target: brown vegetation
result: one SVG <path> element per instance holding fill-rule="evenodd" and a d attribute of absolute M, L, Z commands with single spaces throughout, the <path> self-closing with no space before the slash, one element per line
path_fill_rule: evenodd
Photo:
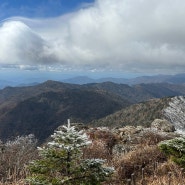
<path fill-rule="evenodd" d="M 135 144 L 131 142 L 132 140 L 126 142 L 121 139 L 117 134 L 115 130 L 111 130 L 106 128 L 90 128 L 92 129 L 87 129 L 87 133 L 92 141 L 92 143 L 89 147 L 84 150 L 84 158 L 97 158 L 106 159 L 107 166 L 114 166 L 115 172 L 111 179 L 103 185 L 123 185 L 129 184 L 131 178 L 132 185 L 163 185 L 167 184 L 174 185 L 181 184 L 184 179 L 184 174 L 183 170 L 175 164 L 169 161 L 163 153 L 159 149 L 157 145 L 160 141 L 171 138 L 172 136 L 161 134 L 154 131 L 143 131 L 142 133 Z M 21 143 L 11 141 L 7 144 L 8 142 L 1 145 L 2 146 L 9 146 L 9 150 L 8 148 L 4 151 L 3 147 L 1 147 L 3 152 L 0 159 L 1 164 L 4 164 L 2 169 L 0 169 L 1 177 L 0 185 L 25 185 L 25 178 L 29 172 L 25 165 L 31 160 L 37 158 L 37 154 L 35 152 L 35 142 L 29 142 L 28 138 L 26 142 L 22 140 L 22 144 L 12 144 L 15 143 Z M 117 148 L 118 145 L 124 147 L 128 146 L 130 150 L 120 152 Z M 134 136 L 131 135 L 131 137 L 136 137 L 136 135 Z"/>
<path fill-rule="evenodd" d="M 107 165 L 115 167 L 115 173 L 110 182 L 106 182 L 106 185 L 110 184 L 117 185 L 123 185 L 129 184 L 130 179 L 133 185 L 163 185 L 171 183 L 170 185 L 176 185 L 182 181 L 184 177 L 182 173 L 182 169 L 175 164 L 169 161 L 165 155 L 160 151 L 157 145 L 160 141 L 173 138 L 175 136 L 168 134 L 161 134 L 154 131 L 144 131 L 142 137 L 138 137 L 137 144 L 133 147 L 132 142 L 123 144 L 119 137 L 118 137 L 109 130 L 103 129 L 91 129 L 88 133 L 93 141 L 91 146 L 86 149 L 85 153 L 86 157 L 96 157 L 107 159 Z M 124 146 L 130 147 L 130 151 L 126 152 L 121 152 L 115 150 L 116 146 L 121 144 Z M 107 149 L 107 138 L 115 138 L 110 140 L 117 142 L 112 142 L 113 146 L 112 154 L 110 154 Z M 169 178 L 169 174 L 171 175 Z M 137 184 L 133 184 L 134 182 Z"/>

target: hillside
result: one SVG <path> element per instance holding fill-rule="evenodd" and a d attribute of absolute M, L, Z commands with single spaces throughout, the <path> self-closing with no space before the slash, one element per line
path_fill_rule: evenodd
<path fill-rule="evenodd" d="M 148 126 L 146 127 L 150 126 L 150 125 L 154 119 L 161 118 L 161 119 L 165 117 L 163 113 L 163 110 L 168 107 L 169 103 L 171 100 L 171 98 L 164 98 L 160 99 L 153 99 L 149 101 L 133 105 L 130 106 L 124 109 L 120 110 L 115 113 L 111 115 L 109 115 L 104 118 L 97 120 L 94 121 L 90 123 L 92 125 L 101 126 L 120 127 L 128 125 L 139 126 L 137 125 Z"/>
<path fill-rule="evenodd" d="M 83 87 L 107 91 L 117 95 L 133 103 L 136 103 L 145 101 L 149 100 L 153 98 L 160 98 L 172 96 L 185 95 L 185 85 L 181 84 L 178 85 L 165 83 L 143 84 L 142 84 L 131 86 L 124 84 L 118 84 L 110 82 L 103 82 L 105 83 L 101 83 L 89 84 L 83 85 Z"/>
<path fill-rule="evenodd" d="M 59 125 L 63 124 L 69 118 L 76 122 L 92 123 L 96 125 L 107 125 L 111 126 L 118 125 L 125 125 L 129 124 L 136 125 L 149 125 L 154 118 L 160 118 L 162 108 L 166 107 L 169 98 L 163 98 L 185 94 L 185 85 L 163 84 L 142 84 L 133 86 L 129 86 L 124 84 L 117 84 L 110 82 L 80 85 L 70 84 L 53 81 L 48 81 L 41 84 L 32 86 L 18 87 L 8 87 L 0 91 L 0 138 L 5 139 L 11 136 L 33 133 L 40 139 L 44 139 Z M 98 120 L 104 117 L 107 119 Z M 120 110 L 122 111 L 116 113 L 115 112 Z M 112 113 L 115 113 L 114 117 Z"/>
<path fill-rule="evenodd" d="M 17 103 L 23 101 L 27 99 L 38 95 L 45 92 L 51 92 L 49 91 L 56 92 L 63 91 L 67 89 L 73 89 L 78 87 L 78 86 L 70 84 L 60 83 L 62 82 L 51 81 L 47 81 L 45 82 L 37 85 L 20 87 L 7 87 L 1 90 L 0 91 L 0 115 L 4 113 L 11 108 L 15 106 L 16 106 Z"/>
<path fill-rule="evenodd" d="M 46 139 L 58 126 L 66 122 L 69 117 L 73 121 L 78 122 L 82 122 L 86 123 L 95 119 L 98 119 L 110 114 L 127 106 L 131 104 L 128 101 L 120 99 L 119 97 L 111 95 L 102 91 L 91 91 L 75 89 L 69 89 L 64 91 L 56 92 L 45 92 L 40 94 L 36 96 L 25 100 L 18 103 L 12 108 L 4 114 L 0 116 L 0 139 L 6 139 L 12 136 L 13 137 L 17 135 L 26 135 L 32 133 L 40 140 Z"/>

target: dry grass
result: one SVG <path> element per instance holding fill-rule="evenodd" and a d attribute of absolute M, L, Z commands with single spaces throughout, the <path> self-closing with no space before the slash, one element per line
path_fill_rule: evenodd
<path fill-rule="evenodd" d="M 174 163 L 170 161 L 167 161 L 167 162 L 160 164 L 155 173 L 155 175 L 156 176 L 147 178 L 147 180 L 148 184 L 153 185 L 183 185 L 185 184 L 185 180 L 184 178 L 185 174 L 184 173 L 184 169 L 181 168 Z"/>

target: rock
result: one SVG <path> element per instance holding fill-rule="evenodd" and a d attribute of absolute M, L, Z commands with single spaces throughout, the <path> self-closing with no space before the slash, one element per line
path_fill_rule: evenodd
<path fill-rule="evenodd" d="M 155 119 L 151 124 L 151 128 L 152 128 L 165 132 L 174 132 L 175 130 L 174 124 L 173 126 L 169 121 L 168 121 L 164 119 Z"/>
<path fill-rule="evenodd" d="M 118 129 L 121 134 L 122 132 L 122 135 L 130 135 L 138 133 L 142 130 L 142 129 L 141 125 L 140 127 L 128 126 L 124 126 L 126 127 L 120 128 Z"/>

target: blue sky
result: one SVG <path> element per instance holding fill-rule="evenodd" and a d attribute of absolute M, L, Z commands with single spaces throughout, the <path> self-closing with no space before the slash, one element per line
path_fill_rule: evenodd
<path fill-rule="evenodd" d="M 44 18 L 49 17 L 54 17 L 59 16 L 66 13 L 77 10 L 83 5 L 95 2 L 92 0 L 1 0 L 0 3 L 0 18 L 1 20 L 14 16 L 22 16 L 32 18 L 36 18 L 40 17 Z"/>
<path fill-rule="evenodd" d="M 131 76 L 185 73 L 185 24 L 184 20 L 185 14 L 185 1 L 177 0 L 96 0 L 2 0 L 0 3 L 0 75 L 1 79 L 5 75 L 22 73 L 36 76 L 35 74 L 47 76 L 46 79 L 59 74 L 64 76 L 71 74 L 75 75 L 104 76 L 133 77 Z"/>

